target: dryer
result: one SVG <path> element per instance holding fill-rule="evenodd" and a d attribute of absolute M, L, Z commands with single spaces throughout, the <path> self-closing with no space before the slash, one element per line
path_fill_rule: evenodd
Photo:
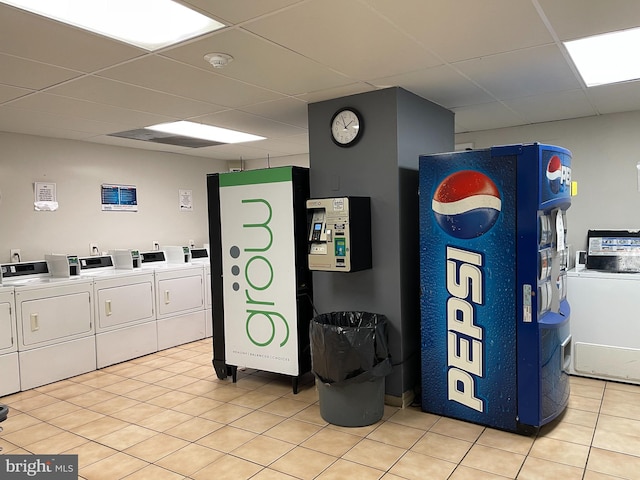
<path fill-rule="evenodd" d="M 207 248 L 195 248 L 191 250 L 191 263 L 196 264 L 202 264 L 204 269 L 205 293 L 205 337 L 209 338 L 213 336 L 212 300 L 211 279 L 211 272 L 209 254 Z"/>
<path fill-rule="evenodd" d="M 20 391 L 20 384 L 19 365 L 17 349 L 17 333 L 15 312 L 14 291 L 14 287 L 2 286 L 0 277 L 0 397 Z"/>
<path fill-rule="evenodd" d="M 79 259 L 81 276 L 93 278 L 96 355 L 97 368 L 101 368 L 158 351 L 155 309 L 155 291 L 154 276 L 152 271 L 133 268 L 132 255 L 128 255 L 130 263 L 119 268 L 114 265 L 114 257 L 120 252 L 113 252 L 114 256 L 108 255 L 85 257 Z"/>
<path fill-rule="evenodd" d="M 26 390 L 91 371 L 96 369 L 96 358 L 93 301 L 93 279 L 70 275 L 66 278 L 56 278 L 51 275 L 46 261 L 35 262 L 23 262 L 5 265 L 4 284 L 15 288 L 15 305 L 21 390 Z"/>
<path fill-rule="evenodd" d="M 141 253 L 142 270 L 151 269 L 154 273 L 156 297 L 156 312 L 158 339 L 158 349 L 161 350 L 205 338 L 205 307 L 204 270 L 201 264 L 184 263 L 185 253 L 182 247 L 166 247 L 162 250 Z"/>
<path fill-rule="evenodd" d="M 574 350 L 569 370 L 571 374 L 640 385 L 640 324 L 637 320 L 637 315 L 640 308 L 640 273 L 619 273 L 588 269 L 571 269 L 567 275 L 567 294 L 572 306 L 572 317 L 571 332 Z"/>

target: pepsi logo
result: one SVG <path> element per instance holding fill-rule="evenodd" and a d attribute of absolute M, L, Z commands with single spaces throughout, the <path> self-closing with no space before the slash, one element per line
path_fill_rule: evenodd
<path fill-rule="evenodd" d="M 436 189 L 432 201 L 432 208 L 438 225 L 448 234 L 456 238 L 463 239 L 476 238 L 488 232 L 496 222 L 501 210 L 501 198 L 495 183 L 487 176 L 479 172 L 471 170 L 462 170 L 454 173 L 445 178 Z"/>
<path fill-rule="evenodd" d="M 562 162 L 558 156 L 554 154 L 549 161 L 546 172 L 546 176 L 549 183 L 550 190 L 555 194 L 559 193 L 562 184 L 563 174 Z"/>

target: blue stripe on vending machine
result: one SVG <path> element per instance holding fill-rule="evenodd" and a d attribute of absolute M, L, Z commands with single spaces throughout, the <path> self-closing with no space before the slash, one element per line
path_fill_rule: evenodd
<path fill-rule="evenodd" d="M 562 412 L 568 401 L 569 390 L 566 360 L 570 352 L 569 309 L 565 292 L 566 278 L 565 211 L 570 205 L 570 152 L 559 147 L 531 144 L 494 147 L 489 149 L 421 156 L 419 165 L 420 201 L 422 407 L 425 411 L 519 433 L 531 433 Z"/>

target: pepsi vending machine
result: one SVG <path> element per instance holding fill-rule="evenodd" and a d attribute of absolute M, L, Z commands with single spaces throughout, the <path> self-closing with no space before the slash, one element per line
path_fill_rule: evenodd
<path fill-rule="evenodd" d="M 570 337 L 569 328 L 570 307 L 566 299 L 567 250 L 565 214 L 570 205 L 571 152 L 563 148 L 537 144 L 498 146 L 487 149 L 423 156 L 419 159 L 421 301 L 422 410 L 507 431 L 530 434 L 560 414 L 568 404 L 569 392 Z"/>

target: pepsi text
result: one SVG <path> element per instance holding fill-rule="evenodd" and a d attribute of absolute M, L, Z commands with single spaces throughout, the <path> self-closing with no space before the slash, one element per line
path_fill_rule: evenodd
<path fill-rule="evenodd" d="M 450 246 L 446 246 L 446 285 L 450 296 L 447 301 L 447 327 L 448 399 L 459 403 L 480 412 L 484 412 L 484 401 L 476 395 L 477 385 L 476 378 L 484 378 L 483 349 L 483 329 L 475 323 L 477 307 L 484 304 L 483 273 L 483 259 L 482 254 Z"/>

